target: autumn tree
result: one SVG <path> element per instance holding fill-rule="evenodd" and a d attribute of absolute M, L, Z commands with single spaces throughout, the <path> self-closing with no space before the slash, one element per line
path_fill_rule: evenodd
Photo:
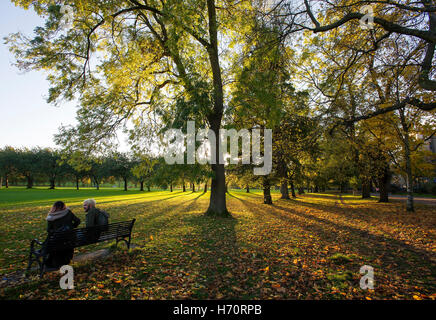
<path fill-rule="evenodd" d="M 118 179 L 123 179 L 124 191 L 128 191 L 128 180 L 132 178 L 132 168 L 135 166 L 131 158 L 128 154 L 119 152 L 112 152 L 104 159 L 102 165 L 104 169 L 102 170 L 106 170 L 106 176 L 112 176 Z"/>
<path fill-rule="evenodd" d="M 362 3 L 351 4 L 344 1 L 327 2 L 319 1 L 325 5 L 314 6 L 312 1 L 304 1 L 304 11 L 298 19 L 307 19 L 308 24 L 301 24 L 301 28 L 307 30 L 306 39 L 310 45 L 305 48 L 302 55 L 306 62 L 301 65 L 301 78 L 309 83 L 318 93 L 317 103 L 324 116 L 329 118 L 335 129 L 338 124 L 345 126 L 344 132 L 349 139 L 355 154 L 354 158 L 362 181 L 363 195 L 369 197 L 369 186 L 371 175 L 378 174 L 377 180 L 383 194 L 383 200 L 387 200 L 386 188 L 389 178 L 388 149 L 369 150 L 360 137 L 366 136 L 356 125 L 357 121 L 367 120 L 386 113 L 398 113 L 397 128 L 403 132 L 400 142 L 403 147 L 405 160 L 411 156 L 407 146 L 409 123 L 409 110 L 430 115 L 435 106 L 435 93 L 430 84 L 435 82 L 430 79 L 433 72 L 434 33 L 431 28 L 434 24 L 434 5 L 424 1 L 414 6 L 388 2 L 377 2 L 367 1 L 374 9 L 374 27 L 365 30 L 358 21 L 364 14 L 358 13 Z M 410 180 L 408 210 L 413 211 L 412 181 Z M 422 24 L 411 24 L 421 19 L 427 19 L 429 30 L 421 30 Z M 384 144 L 372 144 L 373 148 L 387 146 Z M 412 177 L 409 166 L 409 172 L 407 176 Z"/>
<path fill-rule="evenodd" d="M 39 148 L 33 148 L 31 149 L 25 148 L 17 150 L 17 158 L 16 165 L 17 171 L 21 174 L 26 178 L 27 182 L 26 188 L 30 189 L 34 186 L 35 178 L 41 173 L 42 161 L 41 163 L 42 150 Z"/>
<path fill-rule="evenodd" d="M 139 181 L 140 185 L 140 191 L 144 191 L 144 183 L 147 187 L 147 190 L 150 191 L 151 183 L 152 185 L 153 174 L 157 161 L 157 160 L 151 157 L 144 155 L 140 155 L 136 157 L 136 160 L 133 160 L 133 166 L 131 170 L 134 177 Z"/>
<path fill-rule="evenodd" d="M 292 197 L 296 197 L 295 192 L 295 181 L 301 174 L 304 162 L 309 163 L 308 158 L 315 157 L 318 149 L 317 143 L 322 131 L 320 129 L 317 123 L 316 119 L 311 118 L 308 114 L 308 108 L 304 101 L 308 94 L 298 93 L 296 99 L 290 100 L 291 104 L 285 107 L 286 112 L 282 118 L 280 123 L 274 133 L 273 151 L 274 153 L 274 162 L 276 169 L 276 173 L 280 179 L 282 199 L 289 199 L 288 185 L 291 185 L 291 193 Z M 301 94 L 301 98 L 297 99 Z"/>
<path fill-rule="evenodd" d="M 286 11 L 288 19 L 283 22 L 286 26 L 286 35 L 291 35 L 298 31 L 304 30 L 314 34 L 326 33 L 332 36 L 340 32 L 344 39 L 352 39 L 358 36 L 363 37 L 367 35 L 372 35 L 365 48 L 360 48 L 360 54 L 369 55 L 382 51 L 383 44 L 391 38 L 398 38 L 407 39 L 410 51 L 420 52 L 415 64 L 418 68 L 418 81 L 420 89 L 430 91 L 436 91 L 436 81 L 431 78 L 435 75 L 433 61 L 436 42 L 436 4 L 431 0 L 423 0 L 412 3 L 393 1 L 361 1 L 351 2 L 344 0 L 329 1 L 325 0 L 301 0 L 299 1 L 280 1 L 275 9 L 276 13 Z M 421 110 L 433 110 L 436 106 L 435 102 L 421 97 L 417 91 L 417 95 L 411 95 L 399 101 L 388 106 L 384 106 L 375 111 L 377 115 L 401 108 L 404 103 L 409 104 Z M 372 11 L 370 15 L 373 21 L 369 21 L 367 12 L 362 12 L 363 5 L 370 6 Z M 376 115 L 370 112 L 362 117 L 366 117 Z M 362 29 L 362 23 L 366 26 L 367 31 Z M 357 48 L 349 47 L 350 52 Z"/>
<path fill-rule="evenodd" d="M 95 148 L 98 143 L 106 143 L 127 120 L 138 125 L 161 126 L 163 114 L 167 113 L 170 102 L 182 94 L 188 103 L 197 101 L 202 108 L 197 116 L 217 134 L 223 117 L 225 93 L 221 60 L 234 53 L 230 51 L 219 54 L 220 40 L 230 42 L 239 33 L 244 33 L 251 10 L 249 2 L 216 1 L 212 0 L 183 2 L 174 0 L 156 1 L 133 0 L 115 1 L 91 0 L 86 2 L 75 0 L 68 2 L 74 11 L 73 28 L 62 30 L 60 22 L 62 18 L 60 7 L 47 0 L 13 0 L 15 4 L 23 8 L 31 8 L 39 15 L 45 17 L 46 25 L 36 28 L 33 39 L 17 33 L 8 37 L 8 41 L 17 58 L 18 67 L 25 70 L 47 70 L 50 74 L 48 78 L 51 84 L 48 102 L 58 102 L 62 99 L 78 98 L 81 106 L 78 112 L 78 127 L 62 129 L 59 142 L 66 146 L 85 149 L 91 145 Z M 210 166 L 213 172 L 210 202 L 207 215 L 229 215 L 226 207 L 224 166 L 218 162 Z M 155 123 L 148 119 L 158 119 Z"/>
<path fill-rule="evenodd" d="M 236 67 L 237 80 L 234 85 L 230 107 L 233 113 L 232 119 L 237 129 L 271 129 L 275 133 L 285 112 L 285 104 L 294 90 L 289 80 L 289 71 L 286 64 L 285 55 L 285 47 L 279 37 L 279 33 L 273 25 L 264 24 L 258 16 L 256 20 L 256 32 L 253 37 L 244 47 L 241 59 Z M 270 189 L 276 177 L 272 174 L 259 176 L 264 192 L 264 204 L 272 204 Z M 261 145 L 265 142 L 262 138 Z"/>
<path fill-rule="evenodd" d="M 55 189 L 56 180 L 62 176 L 66 174 L 68 169 L 66 165 L 62 162 L 60 153 L 58 151 L 47 148 L 40 151 L 39 162 L 39 168 L 40 172 L 48 178 L 50 186 L 48 187 L 51 189 Z"/>

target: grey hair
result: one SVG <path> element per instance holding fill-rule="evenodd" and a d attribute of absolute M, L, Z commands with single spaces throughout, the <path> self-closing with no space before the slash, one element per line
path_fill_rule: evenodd
<path fill-rule="evenodd" d="M 93 199 L 88 199 L 84 201 L 84 205 L 90 205 L 91 207 L 95 207 L 96 205 L 96 201 Z"/>

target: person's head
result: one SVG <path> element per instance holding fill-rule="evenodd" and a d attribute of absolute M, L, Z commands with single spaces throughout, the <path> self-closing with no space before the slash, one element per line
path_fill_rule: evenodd
<path fill-rule="evenodd" d="M 91 208 L 95 208 L 96 205 L 96 201 L 93 199 L 88 199 L 84 201 L 83 205 L 85 212 L 89 211 Z"/>
<path fill-rule="evenodd" d="M 50 211 L 51 212 L 55 212 L 60 211 L 66 209 L 66 206 L 64 202 L 60 201 L 56 201 L 53 205 Z"/>

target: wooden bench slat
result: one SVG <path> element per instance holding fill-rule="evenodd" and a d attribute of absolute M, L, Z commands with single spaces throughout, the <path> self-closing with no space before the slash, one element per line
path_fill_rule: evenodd
<path fill-rule="evenodd" d="M 101 226 L 97 226 L 85 228 L 80 228 L 71 230 L 52 233 L 49 237 L 47 243 L 47 250 L 50 251 L 59 250 L 87 245 L 100 242 L 130 236 L 133 224 L 133 220 L 126 222 L 119 222 Z"/>

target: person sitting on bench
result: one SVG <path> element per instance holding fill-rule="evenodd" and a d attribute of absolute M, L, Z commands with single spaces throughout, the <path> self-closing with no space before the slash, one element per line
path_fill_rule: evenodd
<path fill-rule="evenodd" d="M 91 227 L 105 225 L 109 224 L 108 218 L 109 218 L 108 214 L 104 211 L 96 208 L 96 201 L 93 199 L 86 199 L 83 204 L 84 211 L 86 212 L 86 228 Z M 87 237 L 90 241 L 94 241 L 98 239 L 100 235 L 102 229 L 96 228 L 94 230 L 87 232 Z"/>
<path fill-rule="evenodd" d="M 70 230 L 74 229 L 80 224 L 81 220 L 73 214 L 73 212 L 66 206 L 64 202 L 60 201 L 56 201 L 49 212 L 46 218 L 47 224 L 47 230 L 49 235 L 55 232 Z M 63 265 L 68 264 L 71 260 L 74 253 L 74 249 L 65 249 L 67 250 L 57 251 L 49 254 L 49 256 L 46 265 L 51 268 L 59 268 Z"/>

